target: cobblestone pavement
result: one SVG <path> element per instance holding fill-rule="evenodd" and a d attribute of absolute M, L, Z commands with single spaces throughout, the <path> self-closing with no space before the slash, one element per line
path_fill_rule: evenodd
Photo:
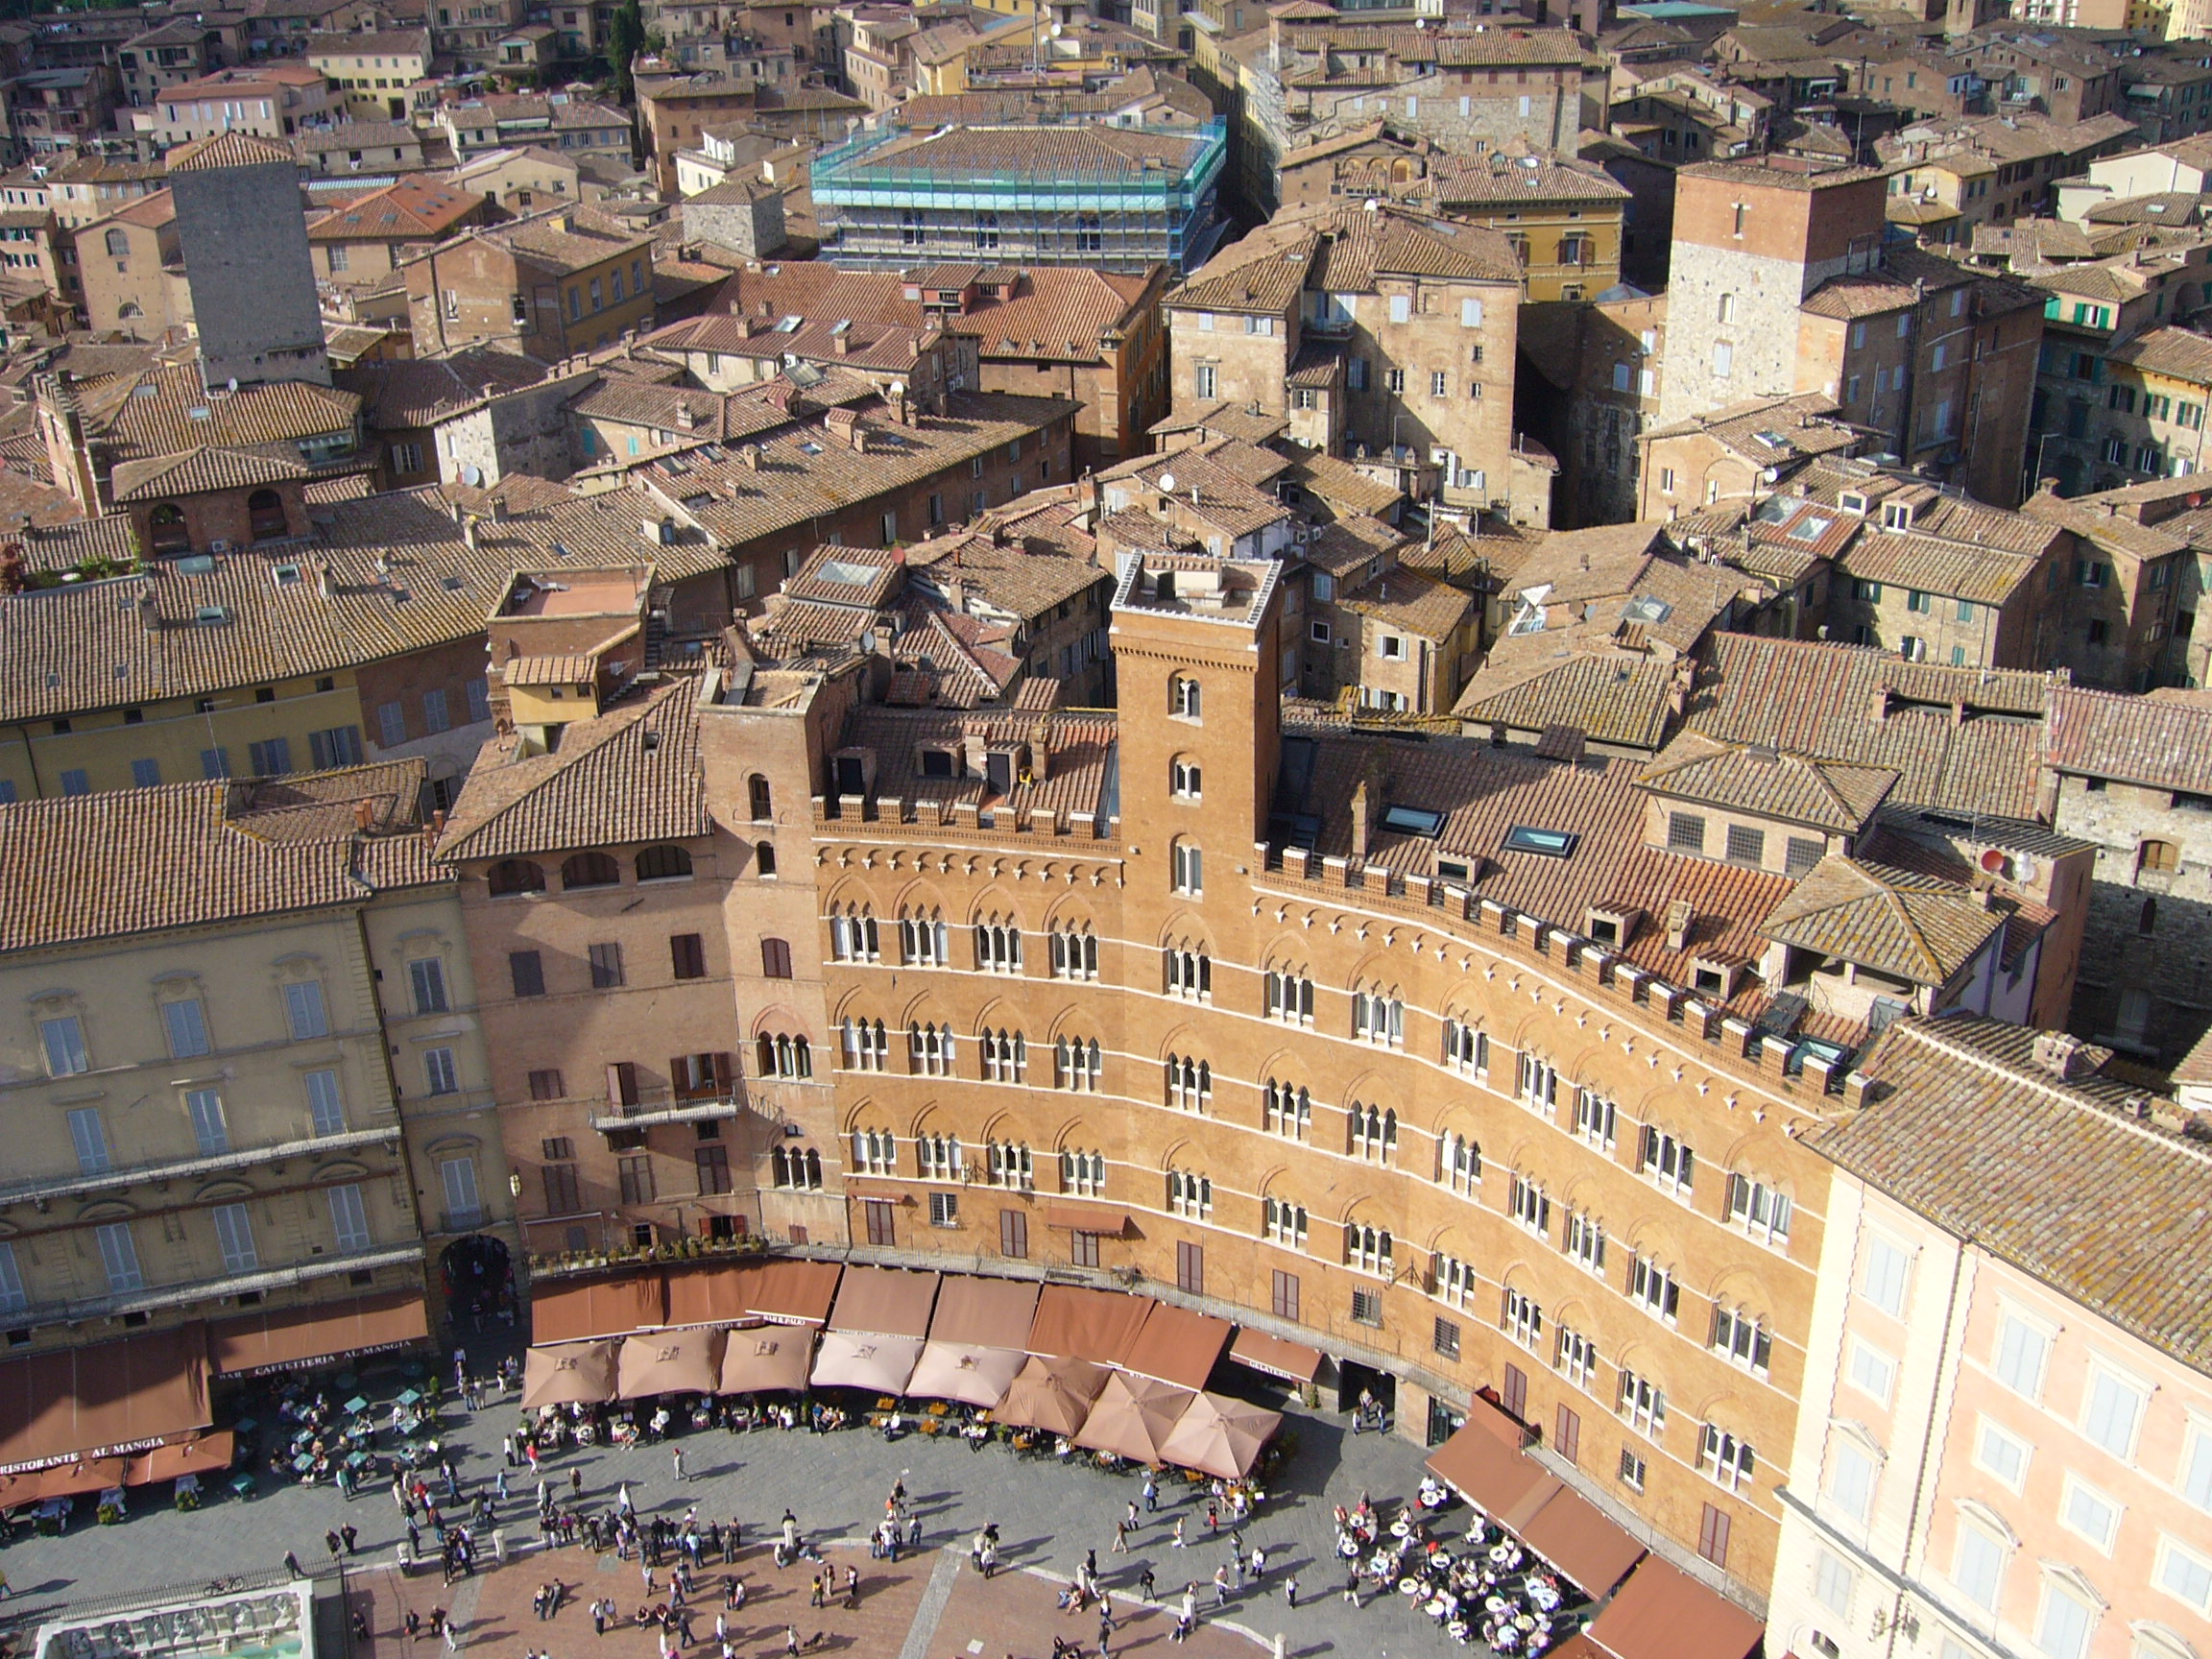
<path fill-rule="evenodd" d="M 1142 1480 L 917 1435 L 890 1445 L 873 1431 L 691 1433 L 661 1446 L 568 1451 L 548 1460 L 545 1477 L 565 1490 L 572 1466 L 582 1468 L 586 1503 L 605 1509 L 625 1483 L 640 1514 L 677 1516 L 695 1503 L 703 1520 L 742 1520 L 747 1539 L 766 1539 L 785 1505 L 840 1564 L 851 1558 L 883 1587 L 864 1594 L 861 1614 L 825 1616 L 820 1626 L 871 1659 L 992 1659 L 1046 1652 L 1053 1633 L 1094 1647 L 1095 1622 L 1056 1615 L 1039 1571 L 1066 1578 L 1092 1549 L 1104 1582 L 1128 1603 L 1148 1563 L 1163 1599 L 1196 1580 L 1201 1610 L 1297 1654 L 1465 1654 L 1392 1595 L 1356 1612 L 1330 1555 L 1332 1507 L 1367 1492 L 1387 1508 L 1418 1480 L 1422 1450 L 1393 1436 L 1350 1433 L 1344 1417 L 1294 1411 L 1286 1426 L 1297 1446 L 1244 1538 L 1268 1551 L 1267 1582 L 1235 1591 L 1216 1614 L 1210 1580 L 1230 1551 L 1204 1529 L 1203 1489 L 1164 1479 L 1159 1512 L 1135 1533 L 1129 1554 L 1111 1553 L 1115 1526 Z M 375 1647 L 361 1659 L 397 1659 L 399 1647 L 383 1627 L 402 1605 L 448 1605 L 475 1647 L 474 1623 L 499 1659 L 538 1647 L 568 1659 L 588 1646 L 613 1659 L 657 1659 L 650 1633 L 631 1630 L 593 1643 L 583 1604 L 606 1593 L 629 1611 L 641 1588 L 636 1565 L 596 1559 L 581 1547 L 537 1553 L 533 1479 L 515 1470 L 497 1517 L 517 1563 L 445 1591 L 434 1570 L 405 1579 L 388 1572 L 405 1531 L 388 1489 L 366 1490 L 349 1503 L 329 1487 L 282 1487 L 244 1502 L 228 1496 L 185 1515 L 134 1493 L 135 1514 L 116 1527 L 78 1524 L 62 1538 L 21 1537 L 0 1556 L 14 1596 L 0 1606 L 11 1623 L 51 1615 L 77 1601 L 276 1568 L 289 1550 L 311 1567 L 327 1563 L 325 1531 L 351 1523 L 358 1530 L 355 1584 L 375 1602 Z M 932 1635 L 895 1638 L 902 1608 L 922 1605 L 923 1566 L 871 1563 L 859 1544 L 901 1477 L 928 1531 L 921 1563 L 957 1568 Z M 518 1419 L 505 1402 L 471 1414 L 448 1405 L 443 1429 L 467 1498 L 490 1485 L 501 1467 L 500 1438 Z M 749 1548 L 743 1566 L 761 1619 L 805 1612 L 805 1573 L 781 1573 Z M 1004 1571 L 990 1586 L 966 1568 L 965 1540 L 988 1520 L 1001 1528 Z M 532 1591 L 558 1575 L 574 1602 L 541 1633 L 529 1610 Z M 1164 1625 L 1154 1619 L 1114 1650 L 1167 1652 Z M 1231 1650 L 1211 1640 L 1181 1649 L 1194 1659 Z M 1281 1593 L 1287 1573 L 1302 1583 L 1295 1615 Z M 696 1626 L 704 1638 L 721 1599 L 717 1588 Z M 689 1479 L 674 1479 L 671 1449 L 682 1446 Z M 1170 1526 L 1180 1516 L 1189 1548 L 1171 1548 Z M 691 1650 L 692 1659 L 716 1659 L 710 1645 Z"/>

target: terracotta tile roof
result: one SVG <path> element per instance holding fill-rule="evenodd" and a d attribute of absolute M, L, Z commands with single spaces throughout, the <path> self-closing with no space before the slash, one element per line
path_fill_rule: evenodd
<path fill-rule="evenodd" d="M 305 477 L 312 470 L 304 462 L 245 450 L 206 447 L 120 464 L 113 469 L 114 499 L 119 503 L 252 487 Z"/>
<path fill-rule="evenodd" d="M 1892 1022 L 1859 1067 L 1884 1086 L 1874 1104 L 1813 1132 L 1809 1143 L 1843 1169 L 2196 1370 L 2212 1374 L 2212 1208 L 2198 1201 L 2212 1180 L 2212 1148 L 2139 1113 L 2142 1096 L 2115 1079 L 2092 1073 L 2067 1082 L 2034 1062 L 2034 1031 L 1970 1016 Z M 2089 1049 L 2092 1067 L 2106 1054 Z"/>
<path fill-rule="evenodd" d="M 2005 922 L 2005 912 L 1985 906 L 1954 882 L 1832 854 L 1822 860 L 1764 921 L 1767 937 L 1927 986 L 1943 987 L 1977 955 Z"/>
<path fill-rule="evenodd" d="M 1659 748 L 1671 716 L 1670 692 L 1676 676 L 1674 664 L 1616 655 L 1578 655 L 1515 681 L 1478 674 L 1453 711 L 1460 720 L 1474 726 L 1503 725 L 1519 731 L 1543 731 L 1556 726 L 1578 729 L 1591 740 L 1649 751 Z"/>
<path fill-rule="evenodd" d="M 493 227 L 473 227 L 461 233 L 502 247 L 526 265 L 565 275 L 584 270 L 610 260 L 650 252 L 655 240 L 651 231 L 640 232 L 570 208 Z M 565 219 L 573 228 L 562 228 Z"/>
<path fill-rule="evenodd" d="M 1689 729 L 1733 742 L 1767 742 L 1792 752 L 1891 769 L 1900 775 L 1891 799 L 1897 803 L 2017 819 L 2034 817 L 2042 714 L 2055 690 L 2052 675 L 1906 662 L 1892 655 L 1865 648 L 1720 633 L 1707 640 L 1686 720 Z M 1964 719 L 1954 717 L 1954 703 L 1965 709 Z"/>
<path fill-rule="evenodd" d="M 2150 329 L 2110 349 L 2106 360 L 2212 387 L 2212 338 L 2186 328 L 2169 326 Z"/>
<path fill-rule="evenodd" d="M 1537 154 L 1514 155 L 1496 151 L 1489 158 L 1439 157 L 1445 163 L 1431 173 L 1426 193 L 1447 209 L 1471 204 L 1492 209 L 1507 204 L 1551 203 L 1625 203 L 1632 194 L 1594 164 Z"/>
<path fill-rule="evenodd" d="M 1595 902 L 1601 907 L 1618 912 L 1641 908 L 1647 917 L 1664 919 L 1674 902 L 1690 903 L 1693 917 L 1680 950 L 1670 949 L 1665 926 L 1640 926 L 1622 951 L 1632 963 L 1678 985 L 1694 984 L 1694 967 L 1699 959 L 1743 965 L 1755 964 L 1766 948 L 1763 920 L 1796 885 L 1788 876 L 1639 845 L 1623 856 L 1610 890 Z M 1762 995 L 1745 987 L 1730 1004 L 1732 1011 L 1742 1012 L 1741 999 Z M 1562 926 L 1580 929 L 1581 918 L 1563 919 Z"/>
<path fill-rule="evenodd" d="M 1864 442 L 1861 434 L 1832 418 L 1837 412 L 1834 400 L 1816 392 L 1780 397 L 1746 399 L 1649 430 L 1645 436 L 1651 440 L 1705 434 L 1765 466 L 1848 451 Z"/>
<path fill-rule="evenodd" d="M 0 950 L 20 950 L 271 915 L 360 902 L 368 893 L 352 877 L 348 848 L 341 844 L 267 839 L 226 818 L 226 805 L 234 784 L 213 781 L 0 805 Z"/>
<path fill-rule="evenodd" d="M 1156 437 L 1202 431 L 1257 445 L 1265 444 L 1288 430 L 1286 417 L 1263 413 L 1254 414 L 1248 405 L 1219 400 L 1189 406 L 1160 421 L 1147 430 Z"/>
<path fill-rule="evenodd" d="M 2007 550 L 1869 526 L 1839 558 L 1839 567 L 1852 578 L 1995 606 L 2003 604 L 2036 572 L 2037 560 Z"/>
<path fill-rule="evenodd" d="M 434 240 L 446 234 L 455 225 L 482 207 L 483 197 L 418 177 L 409 177 L 312 220 L 307 228 L 309 241 L 325 243 L 363 240 Z"/>
<path fill-rule="evenodd" d="M 442 860 L 479 860 L 559 853 L 585 845 L 615 846 L 698 838 L 713 832 L 699 756 L 696 681 L 685 676 L 592 720 L 565 727 L 560 749 L 549 755 L 516 757 L 516 737 L 497 739 L 483 751 L 456 802 L 436 853 Z"/>
<path fill-rule="evenodd" d="M 517 565 L 576 560 L 634 561 L 638 551 L 639 498 L 626 490 L 584 498 L 565 493 L 557 503 L 479 524 L 475 547 L 464 543 L 445 494 L 428 488 L 321 506 L 324 525 L 314 542 L 217 557 L 208 572 L 183 572 L 175 561 L 156 561 L 142 574 L 0 597 L 0 709 L 7 719 L 49 717 L 160 699 L 207 694 L 305 674 L 324 673 L 482 636 L 485 616 Z M 683 525 L 675 542 L 652 550 L 658 579 L 674 583 L 723 565 L 723 553 L 702 534 Z M 28 537 L 36 561 L 47 558 L 46 540 L 80 541 L 80 525 Z M 320 565 L 329 566 L 331 593 L 322 593 Z"/>
<path fill-rule="evenodd" d="M 1520 283 L 1522 269 L 1509 242 L 1497 229 L 1431 218 L 1391 204 L 1321 205 L 1286 211 L 1219 252 L 1167 299 L 1171 308 L 1286 315 L 1309 284 L 1336 292 L 1372 292 L 1376 273 Z"/>
<path fill-rule="evenodd" d="M 1035 745 L 1041 733 L 1048 756 L 1041 775 L 1034 767 L 1027 782 L 1018 778 L 1006 797 L 996 798 L 996 807 L 1024 821 L 1036 809 L 1104 816 L 1117 808 L 1113 781 L 1118 728 L 1111 716 L 1061 711 L 981 711 L 970 713 L 861 706 L 849 714 L 838 745 L 875 750 L 878 799 L 983 804 L 994 801 L 983 779 L 958 775 L 950 779 L 921 776 L 921 756 L 925 746 L 959 749 L 964 736 L 976 735 L 992 746 Z"/>
<path fill-rule="evenodd" d="M 2044 733 L 2044 763 L 2060 771 L 2212 797 L 2212 708 L 2168 699 L 2133 697 L 2061 686 L 2053 693 Z"/>
<path fill-rule="evenodd" d="M 1301 490 L 1312 495 L 1342 516 L 1381 517 L 1405 499 L 1399 487 L 1365 475 L 1349 463 L 1317 449 L 1297 454 L 1285 476 Z"/>
<path fill-rule="evenodd" d="M 425 426 L 482 400 L 488 389 L 503 392 L 534 385 L 546 377 L 547 366 L 517 352 L 477 348 L 442 358 L 357 364 L 334 376 L 337 386 L 361 397 L 366 421 L 373 430 Z"/>
<path fill-rule="evenodd" d="M 1810 191 L 1824 190 L 1881 177 L 1879 170 L 1860 167 L 1839 167 L 1817 162 L 1795 162 L 1786 156 L 1701 162 L 1679 170 L 1678 177 L 1708 179 L 1754 186 Z"/>
<path fill-rule="evenodd" d="M 1818 759 L 1760 745 L 1726 744 L 1698 733 L 1685 733 L 1669 744 L 1639 781 L 1655 793 L 1782 819 L 1853 836 L 1863 830 L 1899 781 L 1891 769 Z"/>
<path fill-rule="evenodd" d="M 176 364 L 92 381 L 78 381 L 71 387 L 89 435 L 104 443 L 113 463 L 168 455 L 198 447 L 249 448 L 344 432 L 354 427 L 360 400 L 351 394 L 304 382 L 279 382 L 241 387 L 236 393 L 211 392 L 203 385 L 197 364 Z"/>
<path fill-rule="evenodd" d="M 1437 641 L 1447 641 L 1476 612 L 1477 602 L 1466 590 L 1416 570 L 1400 568 L 1386 571 L 1354 590 L 1340 592 L 1337 603 L 1342 609 Z"/>
<path fill-rule="evenodd" d="M 296 157 L 288 146 L 233 129 L 172 149 L 166 156 L 166 170 L 171 173 L 277 163 L 296 165 Z M 211 93 L 225 89 L 227 84 L 212 79 L 168 89 L 162 94 L 163 100 L 189 99 L 204 86 Z"/>
<path fill-rule="evenodd" d="M 2118 511 L 2102 511 L 2084 500 L 2062 498 L 2044 491 L 2023 502 L 2020 512 L 2032 519 L 2059 525 L 2105 549 L 2140 560 L 2156 560 L 2185 553 L 2192 544 L 2183 537 L 2156 524 L 2147 524 Z"/>
<path fill-rule="evenodd" d="M 942 556 L 935 555 L 929 542 L 907 549 L 907 569 L 942 591 L 956 586 L 998 612 L 1029 623 L 1045 617 L 1061 605 L 1111 581 L 1111 574 L 1084 559 L 1030 550 L 1019 545 L 994 545 L 987 537 L 963 537 Z"/>

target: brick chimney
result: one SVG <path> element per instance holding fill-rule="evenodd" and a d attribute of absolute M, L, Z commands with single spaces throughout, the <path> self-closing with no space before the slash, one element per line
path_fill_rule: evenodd
<path fill-rule="evenodd" d="M 1667 914 L 1667 946 L 1670 950 L 1678 952 L 1687 949 L 1690 934 L 1695 919 L 1695 910 L 1691 901 L 1675 900 L 1670 902 Z"/>

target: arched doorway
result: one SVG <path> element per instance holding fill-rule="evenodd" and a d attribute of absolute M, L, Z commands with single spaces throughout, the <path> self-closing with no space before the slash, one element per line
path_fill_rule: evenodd
<path fill-rule="evenodd" d="M 152 510 L 149 521 L 151 551 L 157 556 L 191 551 L 190 534 L 180 508 L 173 503 L 160 503 Z"/>
<path fill-rule="evenodd" d="M 454 1335 L 487 1330 L 503 1313 L 512 1313 L 514 1303 L 514 1272 L 508 1244 L 493 1236 L 478 1233 L 455 1238 L 444 1248 L 439 1258 L 443 1287 Z"/>
<path fill-rule="evenodd" d="M 290 528 L 281 499 L 274 490 L 262 489 L 252 493 L 248 501 L 251 533 L 255 541 L 285 537 L 289 534 Z"/>

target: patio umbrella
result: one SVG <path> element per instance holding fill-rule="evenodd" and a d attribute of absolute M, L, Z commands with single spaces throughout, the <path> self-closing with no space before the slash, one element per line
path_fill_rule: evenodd
<path fill-rule="evenodd" d="M 998 1406 L 1028 1357 L 1019 1350 L 962 1344 L 932 1340 L 926 1346 L 905 1391 L 912 1396 L 951 1401 L 988 1408 Z"/>
<path fill-rule="evenodd" d="M 1250 1472 L 1264 1446 L 1280 1427 L 1282 1414 L 1206 1391 L 1196 1396 L 1171 1430 L 1160 1451 L 1163 1460 L 1224 1479 L 1238 1479 Z"/>
<path fill-rule="evenodd" d="M 617 1396 L 626 1400 L 681 1392 L 710 1393 L 717 1389 L 726 1333 L 722 1327 L 692 1327 L 633 1334 L 622 1341 L 617 1363 Z"/>
<path fill-rule="evenodd" d="M 1070 1436 L 1080 1428 L 1110 1374 L 1105 1368 L 1085 1361 L 1031 1357 L 1019 1372 L 1001 1403 L 992 1411 L 995 1419 L 1009 1424 Z"/>
<path fill-rule="evenodd" d="M 801 1391 L 806 1386 L 815 1334 L 811 1326 L 777 1325 L 733 1331 L 726 1344 L 718 1392 L 729 1394 L 767 1391 Z"/>
<path fill-rule="evenodd" d="M 530 1348 L 526 1357 L 523 1408 L 532 1409 L 547 1405 L 602 1404 L 614 1398 L 615 1353 L 618 1343 L 613 1340 L 588 1340 Z"/>
<path fill-rule="evenodd" d="M 812 1374 L 814 1386 L 844 1386 L 894 1397 L 903 1393 L 924 1346 L 922 1338 L 878 1334 L 874 1333 L 829 1331 L 822 1336 Z"/>
<path fill-rule="evenodd" d="M 1194 1396 L 1192 1391 L 1123 1372 L 1112 1374 L 1074 1438 L 1076 1445 L 1150 1464 L 1162 1462 L 1161 1446 Z"/>

